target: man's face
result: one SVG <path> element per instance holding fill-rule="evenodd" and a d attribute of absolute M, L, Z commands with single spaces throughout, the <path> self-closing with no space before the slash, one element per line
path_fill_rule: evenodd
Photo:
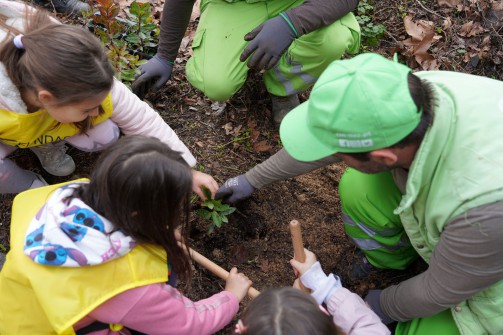
<path fill-rule="evenodd" d="M 395 165 L 389 166 L 383 163 L 375 161 L 375 159 L 369 154 L 369 161 L 361 161 L 357 159 L 350 155 L 342 153 L 338 153 L 333 155 L 343 160 L 346 165 L 359 171 L 364 173 L 371 174 L 378 173 L 390 170 L 396 167 Z"/>

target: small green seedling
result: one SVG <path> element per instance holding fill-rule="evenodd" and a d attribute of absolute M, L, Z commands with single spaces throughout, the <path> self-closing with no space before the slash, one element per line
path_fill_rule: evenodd
<path fill-rule="evenodd" d="M 114 69 L 116 78 L 129 87 L 135 79 L 135 76 L 140 74 L 139 66 L 147 62 L 147 58 L 150 58 L 154 54 L 158 44 L 159 28 L 152 21 L 150 16 L 151 6 L 149 2 L 139 3 L 135 0 L 130 4 L 129 11 L 125 11 L 128 17 L 125 19 L 119 17 L 120 9 L 120 4 L 113 0 L 96 0 L 91 11 L 85 14 L 86 26 L 98 37 L 107 51 L 107 54 Z"/>
<path fill-rule="evenodd" d="M 211 192 L 207 188 L 203 186 L 202 190 L 207 200 L 203 201 L 200 208 L 196 210 L 196 214 L 203 219 L 210 220 L 210 223 L 208 227 L 208 235 L 214 232 L 215 227 L 220 228 L 223 223 L 228 223 L 228 219 L 227 216 L 232 213 L 237 209 L 227 204 L 222 204 L 222 200 L 218 199 L 211 199 Z"/>

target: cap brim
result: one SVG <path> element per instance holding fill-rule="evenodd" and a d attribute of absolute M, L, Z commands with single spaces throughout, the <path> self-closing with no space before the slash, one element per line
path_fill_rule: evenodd
<path fill-rule="evenodd" d="M 313 161 L 330 156 L 337 151 L 329 147 L 319 140 L 313 135 L 308 123 L 308 101 L 306 101 L 288 113 L 283 120 L 280 126 L 280 138 L 285 149 L 294 159 L 301 161 Z"/>

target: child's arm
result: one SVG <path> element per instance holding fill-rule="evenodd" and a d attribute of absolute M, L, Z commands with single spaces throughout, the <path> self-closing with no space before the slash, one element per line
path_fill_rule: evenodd
<path fill-rule="evenodd" d="M 228 291 L 223 291 L 208 298 L 195 302 L 185 297 L 177 290 L 169 285 L 161 284 L 153 284 L 129 290 L 114 297 L 101 305 L 90 313 L 87 317 L 106 323 L 117 323 L 144 333 L 153 335 L 170 333 L 183 335 L 202 334 L 211 334 L 225 327 L 237 312 L 239 307 L 239 300 L 234 294 Z"/>
<path fill-rule="evenodd" d="M 111 92 L 113 107 L 113 113 L 111 118 L 125 135 L 141 135 L 155 137 L 165 143 L 172 149 L 181 153 L 185 161 L 192 167 L 196 165 L 196 160 L 189 150 L 167 123 L 161 117 L 161 116 L 146 103 L 142 101 L 135 95 L 123 84 L 115 79 Z"/>
<path fill-rule="evenodd" d="M 389 329 L 381 322 L 379 318 L 366 304 L 359 296 L 342 287 L 340 278 L 331 274 L 327 276 L 322 269 L 320 264 L 316 259 L 316 255 L 305 248 L 306 261 L 302 263 L 291 259 L 290 264 L 300 273 L 300 279 L 304 285 L 312 290 L 311 296 L 320 304 L 324 302 L 327 306 L 328 311 L 332 315 L 335 325 L 344 333 L 350 335 L 356 335 L 360 334 L 371 335 L 386 335 L 390 334 Z"/>
<path fill-rule="evenodd" d="M 341 287 L 330 296 L 326 300 L 327 309 L 332 316 L 335 324 L 346 334 L 351 335 L 387 335 L 391 333 L 389 329 L 383 324 L 379 318 L 367 305 L 360 296 L 342 287 Z"/>
<path fill-rule="evenodd" d="M 110 119 L 117 124 L 122 132 L 126 135 L 141 135 L 155 137 L 165 143 L 172 149 L 181 153 L 185 161 L 192 167 L 196 165 L 196 160 L 189 150 L 167 123 L 162 119 L 160 115 L 147 104 L 141 100 L 134 94 L 123 84 L 115 79 L 111 92 L 113 107 L 113 113 Z M 204 195 L 201 190 L 201 186 L 208 188 L 214 196 L 218 188 L 218 184 L 211 176 L 193 169 L 193 190 L 204 200 Z"/>

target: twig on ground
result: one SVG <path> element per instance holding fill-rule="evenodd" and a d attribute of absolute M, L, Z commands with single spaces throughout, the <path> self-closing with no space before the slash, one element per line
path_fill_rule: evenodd
<path fill-rule="evenodd" d="M 445 20 L 447 18 L 425 7 L 420 1 L 421 0 L 416 0 L 417 3 L 426 11 L 441 18 Z"/>

